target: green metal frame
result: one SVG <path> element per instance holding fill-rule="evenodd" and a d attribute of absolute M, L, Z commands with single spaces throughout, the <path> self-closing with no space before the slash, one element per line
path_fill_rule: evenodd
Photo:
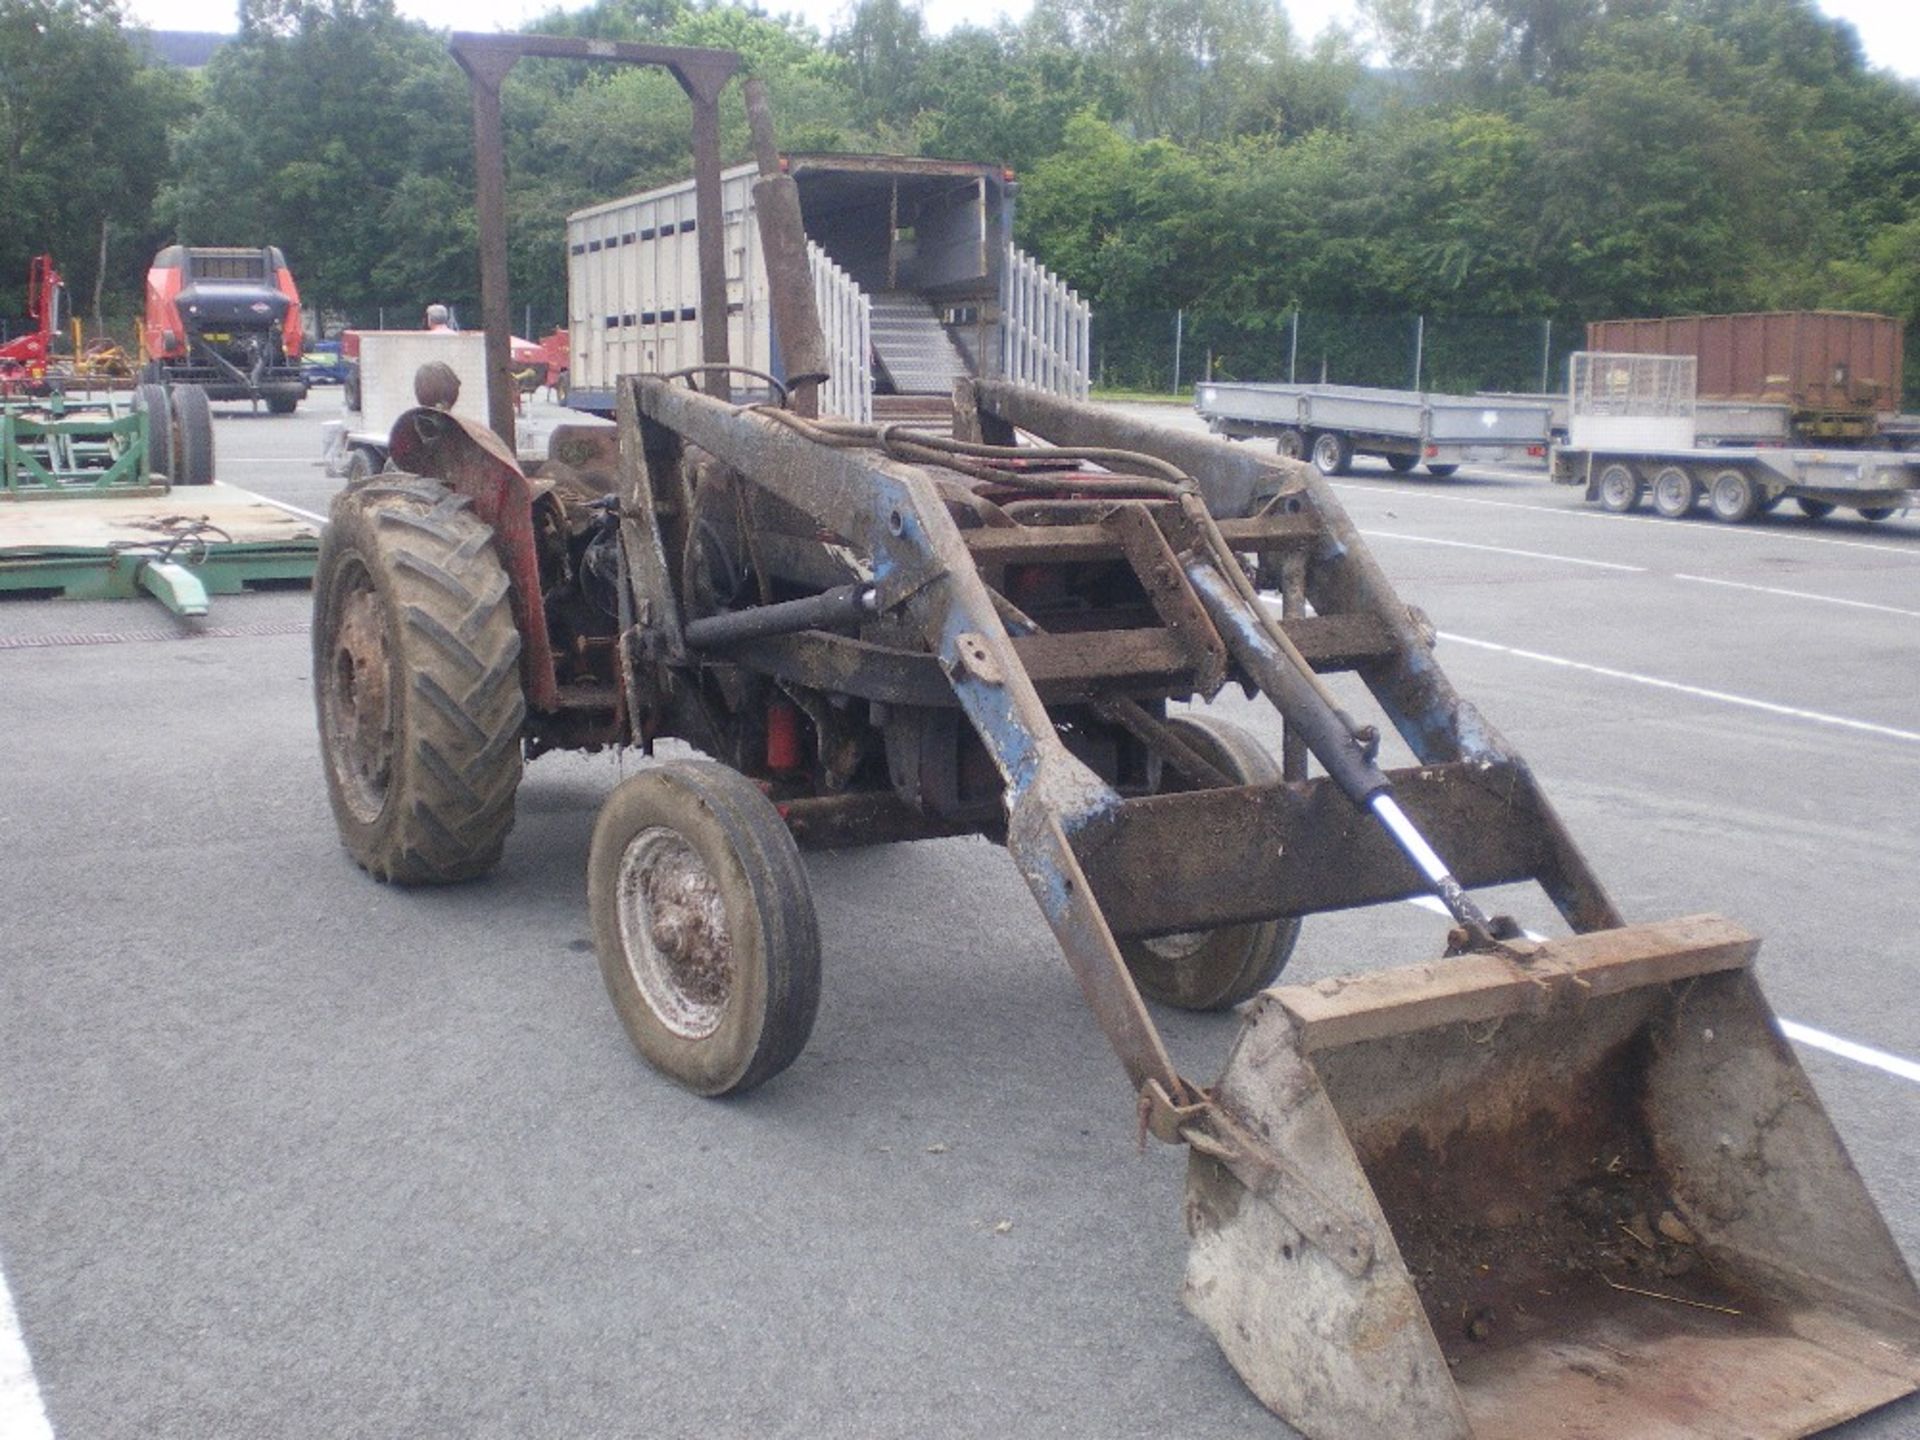
<path fill-rule="evenodd" d="M 93 496 L 109 493 L 118 496 L 148 496 L 168 493 L 168 481 L 154 475 L 149 464 L 149 421 L 144 411 L 86 408 L 69 414 L 64 398 L 56 395 L 43 405 L 0 404 L 0 500 L 28 501 Z"/>
<path fill-rule="evenodd" d="M 68 599 L 117 599 L 152 595 L 177 614 L 205 614 L 207 595 L 234 594 L 261 583 L 311 581 L 317 559 L 318 540 L 299 542 L 215 543 L 191 563 L 176 554 L 171 558 L 139 549 L 115 551 L 89 547 L 58 548 L 0 555 L 0 595 L 25 592 L 56 593 Z"/>

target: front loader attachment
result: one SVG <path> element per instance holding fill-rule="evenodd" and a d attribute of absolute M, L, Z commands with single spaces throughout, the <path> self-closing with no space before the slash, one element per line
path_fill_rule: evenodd
<path fill-rule="evenodd" d="M 1920 1294 L 1747 970 L 1758 942 L 1721 919 L 1627 925 L 1520 757 L 1443 676 L 1425 619 L 1398 601 L 1334 497 L 1313 473 L 992 381 L 959 388 L 954 435 L 808 419 L 781 405 L 739 408 L 661 377 L 623 381 L 620 524 L 633 622 L 621 646 L 625 707 L 641 736 L 680 735 L 753 775 L 800 846 L 860 845 L 974 831 L 1005 843 L 1127 1074 L 1141 1132 L 1190 1147 L 1188 1302 L 1259 1397 L 1312 1440 L 1799 1436 L 1920 1389 Z M 1310 987 L 1271 989 L 1304 916 L 1409 899 L 1437 903 L 1453 920 L 1444 958 Z M 1178 1072 L 1146 1000 L 1211 1009 L 1249 1001 L 1250 1020 L 1218 1085 L 1206 1088 Z M 1171 707 L 1236 683 L 1273 704 L 1285 726 L 1277 759 L 1209 716 Z M 1475 893 L 1537 884 L 1572 934 L 1537 942 Z M 1390 733 L 1414 763 L 1390 765 L 1380 749 Z M 1383 725 L 1346 709 L 1370 700 Z"/>
<path fill-rule="evenodd" d="M 1286 1199 L 1196 1149 L 1189 1171 L 1187 1301 L 1261 1400 L 1310 1437 L 1535 1440 L 1539 1437 L 1801 1437 L 1899 1397 L 1920 1384 L 1920 1293 L 1747 969 L 1758 943 L 1727 922 L 1702 916 L 1269 992 L 1258 1003 L 1215 1092 L 1216 1102 L 1290 1158 L 1299 1182 Z M 1371 1263 L 1359 1273 L 1304 1237 L 1322 1208 L 1370 1238 Z"/>

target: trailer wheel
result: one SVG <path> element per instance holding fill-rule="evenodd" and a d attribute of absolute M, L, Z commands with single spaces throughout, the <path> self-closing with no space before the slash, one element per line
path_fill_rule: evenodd
<path fill-rule="evenodd" d="M 1414 469 L 1418 462 L 1417 456 L 1395 453 L 1384 456 L 1390 469 L 1396 473 L 1407 473 Z"/>
<path fill-rule="evenodd" d="M 1895 512 L 1894 507 L 1860 507 L 1857 512 L 1862 519 L 1875 522 L 1883 521 L 1891 517 Z"/>
<path fill-rule="evenodd" d="M 1460 466 L 1455 463 L 1428 463 L 1425 467 L 1428 473 L 1435 478 L 1445 479 L 1451 476 L 1459 470 Z"/>
<path fill-rule="evenodd" d="M 322 755 L 330 800 L 343 843 L 356 862 L 377 878 L 404 884 L 446 883 L 479 876 L 496 863 L 514 819 L 514 799 L 522 768 L 520 734 L 525 712 L 519 673 L 520 637 L 510 608 L 508 579 L 491 542 L 493 532 L 468 509 L 468 501 L 434 481 L 397 474 L 335 496 L 314 575 L 313 677 Z"/>
<path fill-rule="evenodd" d="M 1311 440 L 1311 459 L 1316 469 L 1324 476 L 1332 477 L 1347 473 L 1353 457 L 1351 442 L 1344 435 L 1328 431 L 1314 433 Z"/>
<path fill-rule="evenodd" d="M 1650 483 L 1653 506 L 1657 513 L 1668 518 L 1683 518 L 1691 512 L 1699 496 L 1699 485 L 1686 470 L 1678 466 L 1667 466 L 1657 472 Z"/>
<path fill-rule="evenodd" d="M 147 470 L 150 476 L 166 477 L 170 482 L 176 469 L 174 454 L 172 414 L 165 386 L 143 382 L 134 391 L 133 408 L 145 414 L 148 422 Z"/>
<path fill-rule="evenodd" d="M 1292 426 L 1279 431 L 1276 437 L 1275 444 L 1276 451 L 1280 458 L 1298 461 L 1304 458 L 1306 451 L 1306 441 L 1302 431 Z"/>
<path fill-rule="evenodd" d="M 1601 471 L 1595 486 L 1599 503 L 1604 510 L 1614 513 L 1628 513 L 1638 508 L 1644 493 L 1644 487 L 1637 473 L 1627 464 L 1617 462 L 1606 465 Z"/>
<path fill-rule="evenodd" d="M 1795 504 L 1806 517 L 1813 519 L 1822 519 L 1832 514 L 1836 507 L 1834 503 L 1806 496 L 1794 496 Z"/>
<path fill-rule="evenodd" d="M 797 846 L 772 803 L 744 775 L 709 761 L 676 761 L 645 770 L 621 783 L 605 801 L 594 828 L 588 863 L 589 903 L 601 971 L 616 1010 L 641 1054 L 665 1075 L 698 1094 L 714 1096 L 744 1093 L 778 1074 L 797 1058 L 812 1031 L 820 990 L 819 937 L 809 883 Z"/>
<path fill-rule="evenodd" d="M 1759 511 L 1760 492 L 1750 476 L 1740 470 L 1728 468 L 1715 473 L 1708 483 L 1708 504 L 1715 518 L 1727 523 L 1746 523 Z"/>
<path fill-rule="evenodd" d="M 175 445 L 178 457 L 178 473 L 172 476 L 174 483 L 184 485 L 209 485 L 214 477 L 214 445 L 211 411 L 205 390 L 196 385 L 182 385 L 171 388 L 170 399 Z"/>
<path fill-rule="evenodd" d="M 1284 919 L 1120 942 L 1121 953 L 1141 993 L 1150 999 L 1186 1010 L 1219 1011 L 1238 1005 L 1273 983 L 1289 960 L 1300 930 L 1299 919 Z M 1281 768 L 1263 745 L 1242 728 L 1204 713 L 1170 717 L 1168 727 L 1236 785 L 1273 783 L 1281 778 Z M 1194 788 L 1189 781 L 1167 769 L 1160 792 L 1169 793 Z"/>

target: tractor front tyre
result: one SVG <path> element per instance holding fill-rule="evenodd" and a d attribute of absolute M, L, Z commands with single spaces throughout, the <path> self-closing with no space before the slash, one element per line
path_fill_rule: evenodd
<path fill-rule="evenodd" d="M 1122 956 L 1143 996 L 1179 1008 L 1201 1011 L 1225 1010 L 1244 1002 L 1274 983 L 1290 957 L 1300 931 L 1299 919 L 1281 919 L 1119 942 Z M 1204 713 L 1169 717 L 1167 727 L 1234 785 L 1271 784 L 1283 778 L 1280 766 L 1260 742 L 1242 728 Z M 1160 793 L 1190 790 L 1194 784 L 1167 766 Z"/>
<path fill-rule="evenodd" d="M 329 797 L 344 846 L 358 864 L 378 879 L 403 884 L 449 883 L 476 877 L 496 865 L 514 818 L 515 792 L 522 773 L 521 732 L 525 711 L 519 672 L 520 637 L 510 607 L 508 577 L 492 545 L 492 531 L 468 509 L 468 501 L 433 481 L 397 474 L 336 495 L 314 577 L 313 672 L 319 734 Z"/>
<path fill-rule="evenodd" d="M 588 896 L 596 949 L 610 997 L 635 1046 L 650 1064 L 689 1090 L 708 1097 L 743 1093 L 774 1077 L 797 1058 L 811 1033 L 820 993 L 820 941 L 809 883 L 797 846 L 775 807 L 750 780 L 728 767 L 707 761 L 677 761 L 648 768 L 622 782 L 605 801 L 593 831 L 588 860 Z"/>

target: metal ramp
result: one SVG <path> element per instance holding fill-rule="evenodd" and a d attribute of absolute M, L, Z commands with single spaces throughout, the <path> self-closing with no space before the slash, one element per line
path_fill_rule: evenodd
<path fill-rule="evenodd" d="M 903 394 L 928 394 L 950 397 L 955 381 L 969 377 L 971 369 L 941 322 L 935 307 L 921 296 L 907 292 L 883 292 L 871 296 L 871 342 L 880 367 L 896 392 Z"/>

